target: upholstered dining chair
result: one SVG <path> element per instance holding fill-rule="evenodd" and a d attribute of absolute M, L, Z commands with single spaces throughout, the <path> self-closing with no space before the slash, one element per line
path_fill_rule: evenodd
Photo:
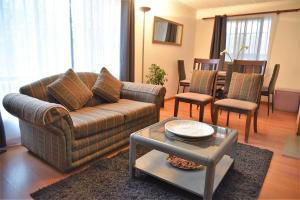
<path fill-rule="evenodd" d="M 217 72 L 219 65 L 219 61 L 221 60 L 217 59 L 208 59 L 198 58 L 194 58 L 194 61 L 193 70 L 216 70 Z"/>
<path fill-rule="evenodd" d="M 175 97 L 175 101 L 174 116 L 178 116 L 179 102 L 183 102 L 190 103 L 190 114 L 191 112 L 191 105 L 194 104 L 198 105 L 200 107 L 199 112 L 199 121 L 203 121 L 205 104 L 206 105 L 210 103 L 212 107 L 214 99 L 215 98 L 215 94 L 217 71 L 205 70 L 194 70 L 193 74 L 192 75 L 191 83 L 189 92 L 177 94 Z"/>
<path fill-rule="evenodd" d="M 267 61 L 247 60 L 234 60 L 233 64 L 228 65 L 227 70 L 225 82 L 224 91 L 224 96 L 227 97 L 231 80 L 232 74 L 232 73 L 236 72 L 243 73 L 254 73 L 259 74 L 264 76 L 266 68 Z M 227 114 L 227 120 L 226 124 L 228 127 L 229 123 L 230 111 L 228 111 Z M 239 118 L 241 115 L 242 114 L 239 114 Z"/>
<path fill-rule="evenodd" d="M 267 96 L 268 98 L 268 117 L 269 115 L 270 101 L 270 97 L 272 94 L 272 114 L 274 111 L 274 101 L 275 87 L 279 72 L 280 68 L 280 64 L 276 64 L 274 67 L 271 79 L 269 83 L 268 87 L 263 87 L 261 93 L 262 96 Z"/>
<path fill-rule="evenodd" d="M 178 60 L 178 71 L 179 79 L 177 93 L 178 95 L 180 87 L 181 85 L 183 88 L 183 92 L 185 92 L 185 88 L 190 86 L 190 80 L 187 80 L 186 77 L 184 62 L 184 60 Z"/>
<path fill-rule="evenodd" d="M 228 94 L 226 99 L 219 100 L 214 103 L 213 123 L 217 125 L 218 117 L 218 112 L 220 109 L 225 110 L 229 112 L 235 112 L 246 115 L 245 140 L 246 144 L 248 141 L 249 133 L 250 131 L 251 119 L 254 114 L 254 131 L 257 132 L 257 120 L 259 105 L 261 88 L 263 83 L 263 75 L 259 74 L 251 73 L 241 73 L 233 72 L 229 89 Z"/>

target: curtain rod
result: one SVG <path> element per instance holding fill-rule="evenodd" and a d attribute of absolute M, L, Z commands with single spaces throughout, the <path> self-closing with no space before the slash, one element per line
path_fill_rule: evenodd
<path fill-rule="evenodd" d="M 293 9 L 279 10 L 270 11 L 260 12 L 249 13 L 239 14 L 227 15 L 227 17 L 231 17 L 244 16 L 252 15 L 267 14 L 275 13 L 277 14 L 289 12 L 296 12 L 300 11 L 300 8 L 295 8 L 297 9 Z M 209 19 L 213 19 L 216 17 L 206 17 L 201 19 L 205 20 Z"/>

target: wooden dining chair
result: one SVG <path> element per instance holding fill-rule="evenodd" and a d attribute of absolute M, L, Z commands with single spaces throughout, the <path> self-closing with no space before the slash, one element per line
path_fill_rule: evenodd
<path fill-rule="evenodd" d="M 208 59 L 198 58 L 194 58 L 194 61 L 193 70 L 213 70 L 217 71 L 219 66 L 219 61 L 221 60 L 217 59 Z"/>
<path fill-rule="evenodd" d="M 228 65 L 227 70 L 225 83 L 224 90 L 224 94 L 225 98 L 227 97 L 231 80 L 232 74 L 232 73 L 236 72 L 241 73 L 252 73 L 259 74 L 263 76 L 264 76 L 266 68 L 267 62 L 267 61 L 247 60 L 234 60 L 233 64 Z M 229 123 L 230 115 L 230 111 L 227 112 L 227 117 L 226 124 L 228 127 Z M 241 114 L 239 114 L 239 119 L 241 116 Z"/>
<path fill-rule="evenodd" d="M 199 106 L 200 107 L 199 112 L 199 121 L 203 121 L 205 104 L 206 105 L 210 103 L 211 103 L 211 114 L 213 110 L 212 107 L 215 96 L 216 80 L 217 75 L 217 71 L 205 70 L 194 70 L 192 77 L 190 88 L 189 92 L 177 94 L 175 97 L 175 99 L 174 116 L 178 116 L 179 102 L 183 102 L 190 103 L 190 105 L 195 104 Z M 213 117 L 212 114 L 211 117 Z M 191 110 L 191 105 L 190 108 Z"/>
<path fill-rule="evenodd" d="M 194 58 L 194 61 L 193 70 L 213 70 L 218 71 L 220 60 L 221 59 L 212 59 L 198 58 Z M 192 104 L 190 104 L 190 117 L 192 117 Z M 197 110 L 199 107 L 200 106 L 197 106 Z M 217 82 L 218 84 L 218 80 L 216 80 Z M 219 78 L 219 76 L 216 77 Z"/>
<path fill-rule="evenodd" d="M 218 112 L 220 109 L 225 110 L 228 112 L 235 112 L 246 115 L 245 140 L 247 144 L 248 140 L 250 130 L 251 120 L 252 116 L 254 116 L 254 131 L 257 132 L 257 120 L 260 98 L 261 90 L 263 82 L 263 75 L 259 74 L 251 73 L 241 73 L 233 72 L 229 88 L 228 94 L 226 99 L 215 101 L 214 106 L 213 123 L 217 125 L 218 117 Z"/>
<path fill-rule="evenodd" d="M 177 95 L 179 92 L 180 86 L 184 87 L 183 88 L 183 92 L 185 92 L 185 88 L 190 86 L 190 80 L 187 80 L 186 77 L 185 69 L 184 60 L 178 60 L 178 73 L 179 79 L 178 84 Z"/>
<path fill-rule="evenodd" d="M 263 60 L 234 60 L 233 65 L 238 67 L 239 72 L 242 73 L 253 73 L 260 74 L 264 76 L 266 68 L 267 61 Z"/>
<path fill-rule="evenodd" d="M 272 114 L 274 111 L 274 101 L 275 87 L 279 72 L 280 68 L 280 64 L 276 64 L 274 67 L 271 79 L 269 83 L 268 87 L 263 87 L 261 93 L 262 96 L 267 96 L 268 98 L 268 115 L 269 117 L 270 100 L 270 96 L 272 96 Z"/>

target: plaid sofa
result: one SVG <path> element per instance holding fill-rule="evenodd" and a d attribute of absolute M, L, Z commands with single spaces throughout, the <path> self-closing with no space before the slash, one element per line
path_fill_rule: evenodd
<path fill-rule="evenodd" d="M 160 105 L 166 91 L 164 87 L 154 85 L 123 82 L 123 86 L 121 92 L 121 99 L 116 103 L 106 103 L 101 99 L 94 96 L 83 108 L 71 112 L 46 93 L 47 84 L 48 85 L 57 79 L 60 75 L 55 75 L 40 80 L 20 88 L 20 94 L 15 93 L 6 95 L 3 101 L 4 108 L 13 115 L 19 118 L 22 144 L 31 152 L 55 167 L 62 171 L 68 171 L 108 152 L 128 143 L 130 134 L 149 125 L 159 121 Z M 81 80 L 86 84 L 88 88 L 92 88 L 99 74 L 86 72 L 77 73 Z"/>

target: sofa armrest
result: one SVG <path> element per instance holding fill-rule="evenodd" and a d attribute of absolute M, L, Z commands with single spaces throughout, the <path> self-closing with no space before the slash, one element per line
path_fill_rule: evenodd
<path fill-rule="evenodd" d="M 159 114 L 161 103 L 163 100 L 166 93 L 166 91 L 165 87 L 158 85 L 145 84 L 128 82 L 123 82 L 123 86 L 121 92 L 121 98 L 130 99 L 132 100 L 146 102 L 155 104 L 157 108 L 158 120 L 159 118 Z"/>
<path fill-rule="evenodd" d="M 34 98 L 23 94 L 12 93 L 5 96 L 3 100 L 3 105 L 6 110 L 11 114 L 23 120 L 36 125 L 41 126 L 49 125 L 50 124 L 69 115 L 69 111 L 66 108 L 59 104 L 51 103 Z"/>

